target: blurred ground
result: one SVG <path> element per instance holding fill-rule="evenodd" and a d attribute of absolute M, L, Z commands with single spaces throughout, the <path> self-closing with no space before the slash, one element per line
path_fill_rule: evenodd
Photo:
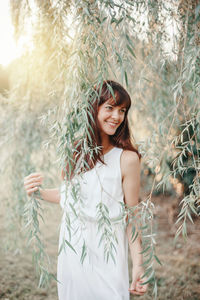
<path fill-rule="evenodd" d="M 200 220 L 195 220 L 195 224 L 188 224 L 188 239 L 186 244 L 181 237 L 174 246 L 174 235 L 175 231 L 174 220 L 176 213 L 174 209 L 176 200 L 169 197 L 160 196 L 152 198 L 156 206 L 155 217 L 158 235 L 157 236 L 157 254 L 163 265 L 161 266 L 157 265 L 158 289 L 158 300 L 200 300 L 200 237 Z M 0 299 L 5 300 L 41 300 L 45 299 L 50 300 L 57 300 L 56 282 L 51 282 L 49 287 L 45 289 L 37 289 L 37 281 L 32 263 L 31 253 L 30 249 L 24 249 L 21 254 L 17 250 L 15 254 L 5 254 L 3 242 L 1 243 L 0 250 Z M 42 227 L 42 231 L 45 239 L 49 255 L 52 260 L 54 273 L 56 271 L 56 261 L 59 227 L 59 222 L 61 215 L 61 211 L 58 205 L 47 205 L 48 210 L 45 215 L 45 223 Z M 150 288 L 147 295 L 138 298 L 135 295 L 134 299 L 148 300 L 153 299 Z M 1 221 L 0 231 L 1 242 L 6 235 Z M 3 217 L 1 212 L 0 218 Z"/>

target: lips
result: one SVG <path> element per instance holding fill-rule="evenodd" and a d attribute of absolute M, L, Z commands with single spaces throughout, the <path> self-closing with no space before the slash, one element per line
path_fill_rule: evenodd
<path fill-rule="evenodd" d="M 119 123 L 117 123 L 106 121 L 107 124 L 114 128 L 115 127 L 117 127 Z"/>

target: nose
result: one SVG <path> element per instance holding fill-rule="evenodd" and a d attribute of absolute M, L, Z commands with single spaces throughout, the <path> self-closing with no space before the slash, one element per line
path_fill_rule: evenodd
<path fill-rule="evenodd" d="M 120 117 L 119 112 L 117 109 L 114 109 L 112 112 L 112 118 L 115 120 L 119 120 Z"/>

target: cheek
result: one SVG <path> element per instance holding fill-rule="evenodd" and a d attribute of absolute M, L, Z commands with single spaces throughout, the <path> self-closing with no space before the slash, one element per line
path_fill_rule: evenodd
<path fill-rule="evenodd" d="M 101 122 L 102 122 L 110 115 L 108 113 L 101 109 L 101 111 L 100 109 L 97 116 L 97 120 Z"/>
<path fill-rule="evenodd" d="M 100 110 L 97 115 L 97 124 L 98 128 L 101 128 L 103 124 L 104 120 L 104 115 L 101 110 Z"/>
<path fill-rule="evenodd" d="M 125 120 L 125 116 L 122 116 L 121 120 L 119 121 L 121 121 L 119 126 L 125 126 L 121 124 L 124 124 Z"/>
<path fill-rule="evenodd" d="M 98 112 L 97 117 L 97 118 L 98 125 L 100 121 L 101 123 L 102 115 L 101 117 L 101 112 Z"/>
<path fill-rule="evenodd" d="M 125 119 L 125 115 L 122 115 L 120 118 L 120 123 L 122 123 Z"/>

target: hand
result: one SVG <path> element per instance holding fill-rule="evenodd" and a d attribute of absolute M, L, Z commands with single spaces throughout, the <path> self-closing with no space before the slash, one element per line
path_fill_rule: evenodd
<path fill-rule="evenodd" d="M 43 181 L 43 177 L 41 173 L 31 173 L 31 174 L 24 178 L 24 187 L 28 196 L 31 196 L 31 194 L 38 190 L 39 190 L 39 186 L 41 186 Z"/>
<path fill-rule="evenodd" d="M 148 284 L 142 285 L 140 285 L 148 279 L 146 278 L 140 278 L 143 276 L 144 272 L 143 268 L 141 267 L 133 267 L 132 274 L 132 282 L 129 289 L 129 292 L 134 295 L 144 295 L 144 294 L 147 290 Z"/>

